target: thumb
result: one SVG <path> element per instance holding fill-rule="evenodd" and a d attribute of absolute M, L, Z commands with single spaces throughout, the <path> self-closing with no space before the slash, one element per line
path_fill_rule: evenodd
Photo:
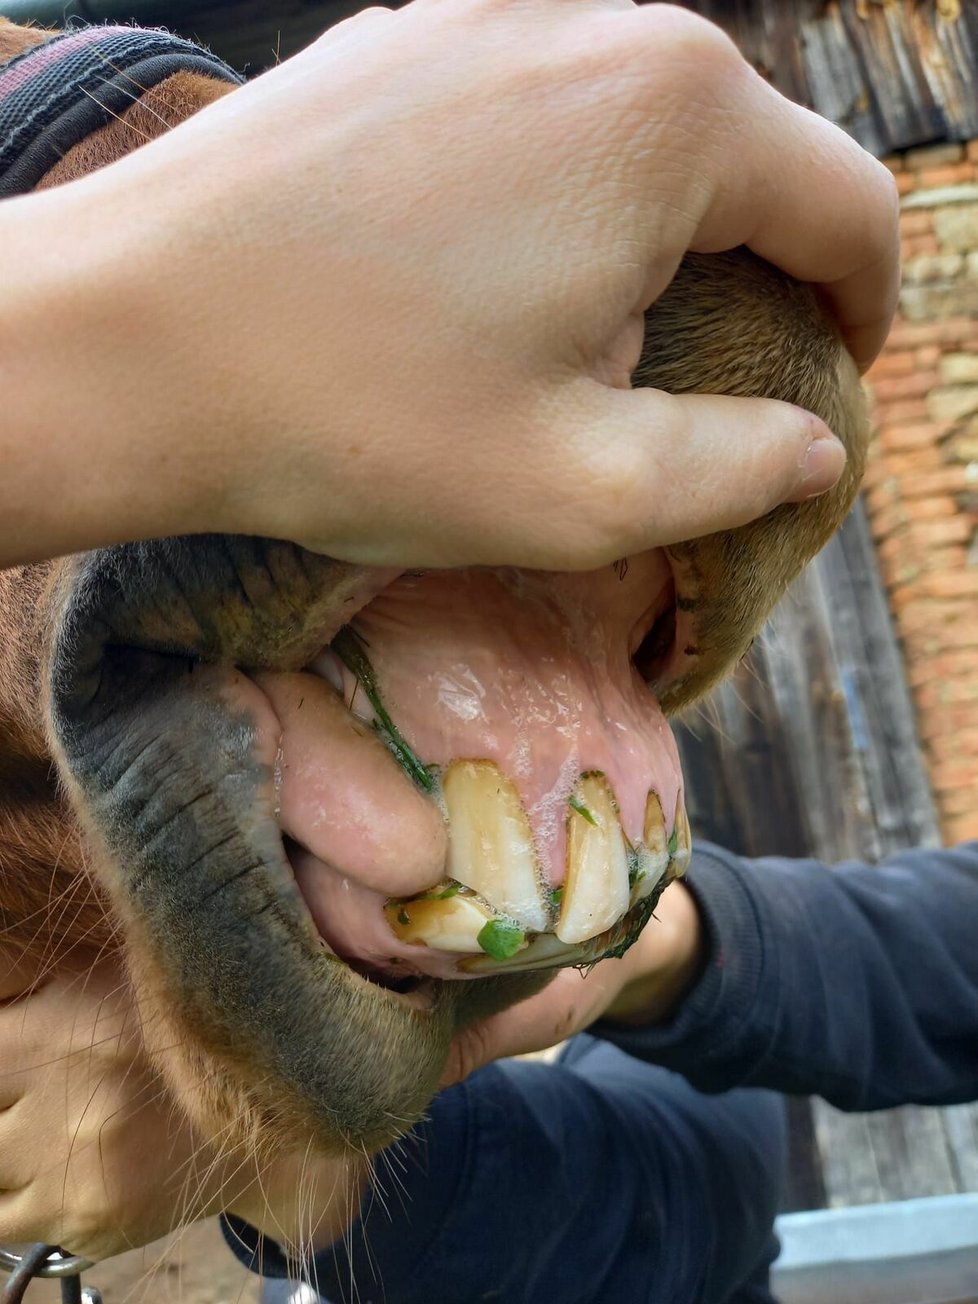
<path fill-rule="evenodd" d="M 601 999 L 607 987 L 598 976 L 602 969 L 598 966 L 587 974 L 569 969 L 556 970 L 545 988 L 517 1004 L 461 1030 L 453 1039 L 439 1085 L 443 1088 L 463 1080 L 477 1069 L 497 1059 L 541 1051 L 557 1045 L 592 1022 L 603 1009 L 608 1000 Z"/>
<path fill-rule="evenodd" d="M 596 552 L 608 553 L 594 563 L 748 524 L 784 502 L 796 502 L 824 493 L 838 481 L 846 465 L 846 449 L 819 418 L 797 406 L 777 400 L 694 394 L 674 396 L 658 390 L 613 390 L 594 384 L 588 405 L 579 405 L 575 414 L 594 491 L 589 497 L 589 525 Z"/>

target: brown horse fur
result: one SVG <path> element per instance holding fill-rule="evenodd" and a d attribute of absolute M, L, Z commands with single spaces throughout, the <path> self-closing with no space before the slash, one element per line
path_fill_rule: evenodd
<path fill-rule="evenodd" d="M 41 632 L 34 622 L 42 610 L 50 566 L 31 566 L 0 573 L 0 627 L 4 631 L 0 662 L 0 928 L 7 953 L 19 957 L 27 950 L 42 963 L 71 954 L 77 959 L 103 951 L 111 931 L 103 902 L 89 874 L 77 824 L 65 808 L 44 735 L 39 690 Z M 44 177 L 37 189 L 59 185 L 97 170 L 164 132 L 223 95 L 230 87 L 214 79 L 191 73 L 178 73 L 158 84 L 111 123 L 75 146 Z M 0 64 L 49 39 L 52 34 L 39 28 L 20 26 L 0 17 Z"/>
<path fill-rule="evenodd" d="M 144 1022 L 148 1045 L 192 1116 L 216 1135 L 232 1117 L 240 1120 L 236 1140 L 271 1129 L 292 1142 L 312 1125 L 302 1107 L 282 1104 L 264 1068 L 250 1069 L 247 1051 L 211 1023 L 206 1005 L 174 994 L 165 959 L 153 950 L 143 919 L 117 902 L 111 851 L 89 817 L 84 795 L 69 777 L 53 737 L 46 667 L 71 590 L 80 583 L 84 568 L 75 558 L 0 573 L 0 920 L 10 960 L 36 967 L 84 963 L 99 951 L 125 949 L 141 1013 L 152 1012 L 154 1028 Z M 674 711 L 692 701 L 742 656 L 766 614 L 798 571 L 838 526 L 853 499 L 862 468 L 867 432 L 856 371 L 811 292 L 745 252 L 687 259 L 670 289 L 648 314 L 646 344 L 635 382 L 675 392 L 698 391 L 779 397 L 818 412 L 844 441 L 849 453 L 848 469 L 837 489 L 814 501 L 781 507 L 759 522 L 670 549 L 676 583 L 676 612 L 648 639 L 642 653 L 664 706 Z M 151 90 L 113 122 L 71 150 L 41 182 L 45 187 L 65 182 L 113 161 L 232 89 L 204 76 L 180 73 Z M 49 34 L 0 21 L 0 62 L 47 38 Z M 392 1132 L 411 1122 L 430 1096 L 430 1084 L 412 1096 Z M 490 1008 L 524 993 L 519 984 L 494 988 Z M 374 1031 L 373 1044 L 401 1034 L 382 1020 Z M 361 1134 L 371 1146 L 384 1143 L 367 1128 Z M 348 983 L 337 1000 L 357 1002 Z"/>

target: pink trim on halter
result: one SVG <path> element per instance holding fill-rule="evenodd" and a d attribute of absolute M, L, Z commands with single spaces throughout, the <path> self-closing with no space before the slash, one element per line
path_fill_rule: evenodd
<path fill-rule="evenodd" d="M 120 26 L 103 26 L 82 29 L 63 36 L 52 34 L 54 39 L 30 49 L 19 55 L 6 71 L 0 68 L 0 98 L 14 93 L 28 81 L 49 66 L 80 48 L 94 46 L 107 35 L 117 35 L 134 29 Z"/>

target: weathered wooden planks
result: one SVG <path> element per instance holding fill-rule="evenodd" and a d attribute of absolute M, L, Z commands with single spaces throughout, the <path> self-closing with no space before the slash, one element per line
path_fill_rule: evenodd
<path fill-rule="evenodd" d="M 842 126 L 872 152 L 883 154 L 938 140 L 966 140 L 978 136 L 978 99 L 973 91 L 978 77 L 978 7 L 970 0 L 685 0 L 686 6 L 724 26 L 747 57 L 787 96 L 816 110 Z"/>
<path fill-rule="evenodd" d="M 850 858 L 873 861 L 901 847 L 937 845 L 936 820 L 917 746 L 900 658 L 863 513 L 858 508 L 842 531 L 788 595 L 757 642 L 747 664 L 680 733 L 689 787 L 689 809 L 694 831 L 751 854 L 813 855 L 830 862 Z M 795 1171 L 791 1207 L 803 1207 L 822 1192 L 828 1205 L 857 1204 L 978 1189 L 978 1106 L 959 1106 L 952 1110 L 906 1109 L 849 1117 L 815 1101 L 810 1132 L 797 1106 L 792 1115 Z M 807 1142 L 815 1143 L 818 1165 L 804 1151 Z"/>

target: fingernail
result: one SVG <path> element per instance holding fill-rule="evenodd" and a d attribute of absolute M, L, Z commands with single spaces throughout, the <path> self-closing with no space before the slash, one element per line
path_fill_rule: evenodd
<path fill-rule="evenodd" d="M 799 465 L 800 477 L 792 494 L 786 501 L 798 502 L 819 496 L 833 487 L 839 480 L 845 468 L 847 459 L 845 449 L 839 440 L 826 429 L 826 434 L 818 436 L 810 442 Z"/>

